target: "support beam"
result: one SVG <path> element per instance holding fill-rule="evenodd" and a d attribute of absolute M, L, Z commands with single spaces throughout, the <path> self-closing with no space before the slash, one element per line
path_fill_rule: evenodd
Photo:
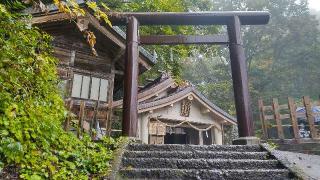
<path fill-rule="evenodd" d="M 274 118 L 276 122 L 277 128 L 277 134 L 279 139 L 284 139 L 284 133 L 281 119 L 280 114 L 280 110 L 278 100 L 277 98 L 273 98 L 272 103 L 273 110 L 274 114 Z"/>
<path fill-rule="evenodd" d="M 223 143 L 223 136 L 222 138 L 223 134 L 221 129 L 220 131 L 217 127 L 213 127 L 215 142 L 215 144 L 220 145 L 224 144 Z"/>
<path fill-rule="evenodd" d="M 138 92 L 138 58 L 139 54 L 138 45 L 138 20 L 134 17 L 128 17 L 127 32 L 126 53 L 124 81 L 124 92 L 123 115 L 122 132 L 124 136 L 135 137 L 137 136 L 138 118 L 137 120 L 138 114 L 137 108 L 138 102 L 137 96 Z"/>
<path fill-rule="evenodd" d="M 169 45 L 188 44 L 215 44 L 219 45 L 228 44 L 228 37 L 225 35 L 219 34 L 217 35 L 157 35 L 141 36 L 140 39 L 140 44 L 143 45 Z"/>
<path fill-rule="evenodd" d="M 259 106 L 259 110 L 261 123 L 261 128 L 263 133 L 263 137 L 261 137 L 265 140 L 269 139 L 268 138 L 268 135 L 267 122 L 265 117 L 265 113 L 264 104 L 262 99 L 259 99 L 258 102 Z"/>
<path fill-rule="evenodd" d="M 288 105 L 290 113 L 290 118 L 291 120 L 294 137 L 294 138 L 298 140 L 299 138 L 300 140 L 300 137 L 298 125 L 296 111 L 297 108 L 295 102 L 293 98 L 289 97 L 288 98 Z"/>
<path fill-rule="evenodd" d="M 199 135 L 198 134 L 199 138 L 199 145 L 203 145 L 203 131 L 198 131 Z"/>
<path fill-rule="evenodd" d="M 126 18 L 132 16 L 136 17 L 141 25 L 227 25 L 229 20 L 231 20 L 234 16 L 238 16 L 240 20 L 242 25 L 254 25 L 267 24 L 269 20 L 270 16 L 270 12 L 260 11 L 214 11 L 210 12 L 151 12 L 153 13 L 147 12 L 114 12 L 108 13 L 108 17 L 111 21 L 113 25 L 126 25 Z"/>
<path fill-rule="evenodd" d="M 251 106 L 250 98 L 249 94 L 248 81 L 247 68 L 244 49 L 243 46 L 243 42 L 242 42 L 240 29 L 241 25 L 240 20 L 238 16 L 234 16 L 234 17 L 227 26 L 230 44 L 229 46 L 231 65 L 233 84 L 235 100 L 236 109 L 239 135 L 239 137 L 247 137 L 254 136 L 253 126 L 253 122 Z"/>

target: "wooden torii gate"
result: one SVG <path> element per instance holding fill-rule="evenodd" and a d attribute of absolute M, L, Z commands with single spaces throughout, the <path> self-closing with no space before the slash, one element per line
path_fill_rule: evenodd
<path fill-rule="evenodd" d="M 124 84 L 123 122 L 123 135 L 131 137 L 136 137 L 137 133 L 138 116 L 137 109 L 138 103 L 137 99 L 138 87 L 138 58 L 139 54 L 138 45 L 149 45 L 153 44 L 162 45 L 191 44 L 225 44 L 229 46 L 233 84 L 237 117 L 239 134 L 240 138 L 234 141 L 234 144 L 250 144 L 259 143 L 258 139 L 254 138 L 252 113 L 248 85 L 248 79 L 246 61 L 240 29 L 242 25 L 258 25 L 267 24 L 271 15 L 267 12 L 240 12 L 226 11 L 224 12 L 207 12 L 185 13 L 173 13 L 169 12 L 155 13 L 110 13 L 109 17 L 113 25 L 126 25 L 127 30 L 126 47 L 125 73 Z M 228 35 L 206 35 L 202 36 L 172 35 L 174 36 L 161 35 L 139 36 L 139 25 L 227 25 Z"/>

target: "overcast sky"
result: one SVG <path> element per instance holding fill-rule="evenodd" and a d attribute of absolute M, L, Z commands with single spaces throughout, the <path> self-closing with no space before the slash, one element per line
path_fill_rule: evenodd
<path fill-rule="evenodd" d="M 320 11 L 320 0 L 309 0 L 309 5 L 310 9 L 314 9 Z"/>

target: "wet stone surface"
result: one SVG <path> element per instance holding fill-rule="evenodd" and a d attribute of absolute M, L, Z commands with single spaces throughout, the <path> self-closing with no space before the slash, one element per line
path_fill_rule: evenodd
<path fill-rule="evenodd" d="M 132 158 L 172 158 L 187 159 L 196 158 L 217 159 L 259 159 L 263 160 L 268 158 L 268 152 L 246 152 L 228 151 L 224 152 L 204 151 L 126 151 L 124 154 L 125 157 Z"/>
<path fill-rule="evenodd" d="M 194 150 L 203 151 L 230 151 L 245 152 L 249 151 L 250 152 L 256 152 L 263 151 L 263 149 L 258 145 L 251 145 L 247 146 L 239 145 L 205 145 L 201 146 L 197 145 L 173 145 L 169 144 L 163 145 L 152 145 L 142 144 L 144 145 L 138 144 L 132 144 L 128 146 L 128 150 L 133 151 L 196 151 Z"/>
<path fill-rule="evenodd" d="M 222 159 L 184 159 L 170 158 L 172 159 L 166 158 L 123 158 L 123 167 L 128 167 L 128 166 L 136 168 L 140 167 L 143 168 L 166 168 L 189 169 L 191 168 L 196 169 L 244 169 L 265 168 L 272 169 L 283 168 L 280 163 L 276 160 L 244 160 Z"/>
<path fill-rule="evenodd" d="M 222 179 L 233 180 L 248 179 L 252 180 L 287 179 L 293 179 L 292 173 L 281 164 L 278 160 L 273 158 L 270 153 L 258 145 L 242 146 L 241 145 L 235 146 L 209 145 L 211 146 L 181 145 L 148 145 L 130 144 L 123 155 L 122 164 L 119 173 L 122 179 Z"/>
<path fill-rule="evenodd" d="M 275 157 L 283 162 L 285 166 L 289 167 L 290 169 L 296 173 L 298 173 L 298 175 L 304 179 L 312 179 L 316 180 L 320 179 L 320 156 L 316 155 L 311 155 L 299 153 L 295 153 L 286 151 L 283 151 L 273 150 L 272 153 Z"/>

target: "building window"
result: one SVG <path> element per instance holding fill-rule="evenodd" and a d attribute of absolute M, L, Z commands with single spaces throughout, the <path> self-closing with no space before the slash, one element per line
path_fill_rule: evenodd
<path fill-rule="evenodd" d="M 108 80 L 99 78 L 82 75 L 78 74 L 74 74 L 73 80 L 72 91 L 71 95 L 72 97 L 85 99 L 98 100 L 105 102 L 107 101 L 108 85 Z"/>

